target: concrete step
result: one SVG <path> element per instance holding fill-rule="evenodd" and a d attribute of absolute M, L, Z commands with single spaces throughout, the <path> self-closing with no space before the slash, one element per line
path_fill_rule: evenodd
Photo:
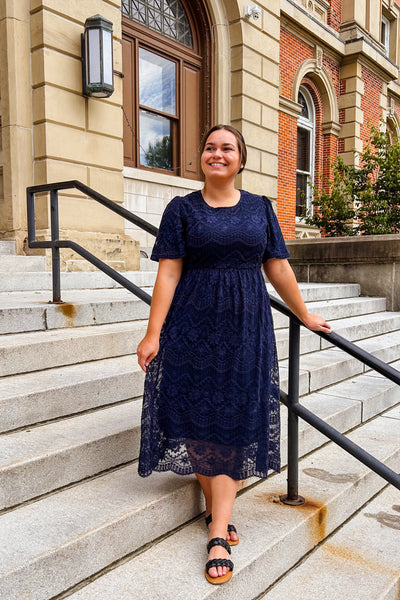
<path fill-rule="evenodd" d="M 29 256 L 5 254 L 0 254 L 0 272 L 13 273 L 17 272 L 22 273 L 45 271 L 45 257 L 39 256 Z"/>
<path fill-rule="evenodd" d="M 141 402 L 138 400 L 94 411 L 65 420 L 49 423 L 42 426 L 0 436 L 0 488 L 4 491 L 0 496 L 0 510 L 11 507 L 61 487 L 137 458 L 139 451 Z M 352 381 L 353 388 L 351 397 L 346 397 L 340 387 L 330 393 L 312 394 L 301 400 L 303 404 L 340 431 L 344 432 L 362 423 L 366 404 L 369 418 L 376 415 L 382 407 L 387 408 L 400 401 L 398 390 L 394 391 L 395 384 L 385 381 L 379 376 L 364 375 Z M 326 442 L 325 438 L 305 423 L 300 424 L 300 452 L 304 455 Z M 286 440 L 286 408 L 282 406 L 282 439 Z M 370 386 L 371 394 L 362 396 L 362 390 L 365 385 Z M 282 464 L 286 463 L 286 444 L 283 442 Z M 378 399 L 375 405 L 372 389 Z M 142 378 L 138 372 L 137 381 Z M 112 401 L 116 401 L 113 393 Z"/>
<path fill-rule="evenodd" d="M 193 518 L 203 510 L 195 477 L 180 477 L 171 473 L 155 474 L 146 479 L 140 479 L 133 464 L 43 498 L 33 503 L 0 515 L 0 547 L 8 549 L 0 564 L 0 597 L 8 600 L 21 599 L 23 590 L 28 590 L 34 600 L 49 599 L 127 555 L 139 549 Z M 254 551 L 265 553 L 263 560 L 267 559 L 269 549 L 279 543 L 280 534 L 293 535 L 294 524 L 298 529 L 298 540 L 292 540 L 293 546 L 318 543 L 324 537 L 321 533 L 330 531 L 384 485 L 381 480 L 356 461 L 330 445 L 305 460 L 301 466 L 301 492 L 307 495 L 308 504 L 300 509 L 290 509 L 273 501 L 285 489 L 286 474 L 275 476 L 246 492 L 237 500 L 234 517 L 241 536 L 240 546 L 247 549 L 242 555 L 235 553 L 236 570 L 252 569 L 245 557 L 253 561 Z M 398 409 L 365 425 L 350 437 L 393 467 L 400 464 Z M 196 558 L 204 552 L 206 531 L 202 521 L 186 528 L 185 541 L 192 539 L 195 546 L 184 544 L 188 570 L 195 579 L 191 585 L 201 583 L 203 557 L 200 563 L 192 563 L 192 549 Z M 146 570 L 149 584 L 157 585 L 158 562 L 150 552 Z M 169 590 L 170 578 L 166 577 L 167 596 L 158 596 L 155 590 L 143 588 L 143 596 L 127 595 L 127 598 L 174 598 Z M 122 598 L 123 594 L 117 586 L 113 593 L 106 587 L 98 598 Z M 180 554 L 181 545 L 177 539 L 175 549 L 168 558 L 168 570 L 172 568 L 171 561 L 176 553 Z M 180 574 L 185 568 L 183 563 L 177 565 L 180 584 L 187 580 Z M 261 528 L 262 536 L 253 537 L 258 523 L 269 523 Z M 195 542 L 201 535 L 201 553 Z M 210 592 L 209 586 L 200 585 L 200 590 Z M 271 510 L 277 513 L 273 519 L 267 512 Z M 44 577 L 45 571 L 52 573 L 52 577 Z M 190 595 L 176 596 L 186 600 Z M 286 529 L 288 515 L 291 525 Z"/>
<path fill-rule="evenodd" d="M 0 255 L 15 255 L 16 251 L 15 242 L 14 240 L 0 240 Z"/>
<path fill-rule="evenodd" d="M 317 301 L 305 300 L 309 311 L 315 314 L 320 314 L 329 322 L 356 316 L 365 315 L 377 312 L 382 312 L 386 310 L 386 298 L 360 297 L 343 298 Z M 276 330 L 288 327 L 289 319 L 277 310 L 273 309 L 274 326 Z"/>
<path fill-rule="evenodd" d="M 332 327 L 332 331 L 341 335 L 350 341 L 355 342 L 389 333 L 400 329 L 400 313 L 390 312 L 382 312 L 369 315 L 367 319 L 363 316 L 345 318 L 336 321 L 332 320 L 329 321 Z M 326 348 L 335 348 L 332 344 L 310 331 L 301 327 L 300 348 L 301 354 L 311 353 Z M 287 329 L 281 329 L 276 332 L 276 340 L 278 356 L 280 360 L 288 358 L 289 354 L 289 335 Z"/>
<path fill-rule="evenodd" d="M 38 272 L 26 274 L 15 272 L 9 272 L 6 278 L 0 278 L 0 292 L 25 291 L 35 291 L 48 290 L 49 294 L 48 301 L 52 300 L 52 274 L 49 272 Z M 112 279 L 100 271 L 95 271 L 91 272 L 61 272 L 61 294 L 62 300 L 65 291 L 72 289 L 94 289 L 117 288 L 122 287 Z M 140 287 L 146 287 L 154 285 L 156 272 L 149 271 L 143 272 L 139 271 L 123 272 L 124 276 Z"/>
<path fill-rule="evenodd" d="M 109 358 L 67 366 L 0 378 L 0 433 L 98 408 L 141 396 L 143 389 L 144 374 L 137 364 L 137 357 L 134 353 L 129 355 Z"/>
<path fill-rule="evenodd" d="M 316 352 L 305 354 L 300 356 L 300 394 L 302 395 L 322 389 L 370 370 L 356 359 L 337 348 L 333 347 Z M 356 345 L 387 363 L 400 359 L 400 331 L 395 331 L 378 336 L 358 341 Z M 283 359 L 280 363 L 281 378 L 287 379 L 288 359 Z M 306 374 L 307 385 L 304 389 L 302 375 Z"/>
<path fill-rule="evenodd" d="M 41 426 L 0 436 L 0 510 L 11 507 L 119 465 L 130 462 L 138 457 L 139 441 L 139 428 L 141 409 L 141 402 L 132 401 Z"/>
<path fill-rule="evenodd" d="M 0 337 L 0 376 L 30 372 L 72 364 L 131 354 L 135 353 L 137 345 L 147 329 L 147 320 L 138 320 L 133 322 L 99 325 L 95 327 L 79 327 L 71 329 L 59 329 L 42 332 L 20 333 L 7 335 Z"/>
<path fill-rule="evenodd" d="M 106 598 L 118 598 L 137 599 L 145 597 L 154 600 L 186 600 L 194 597 L 198 600 L 238 598 L 242 600 L 255 600 L 301 559 L 361 508 L 385 485 L 384 481 L 342 450 L 329 444 L 300 462 L 300 492 L 306 497 L 306 505 L 298 507 L 285 506 L 278 499 L 286 490 L 286 472 L 272 477 L 246 491 L 237 498 L 232 519 L 239 530 L 240 544 L 231 551 L 235 566 L 232 580 L 224 586 L 210 586 L 204 576 L 207 532 L 202 519 L 179 530 L 108 572 L 92 581 L 88 579 L 85 586 L 70 595 L 71 600 L 102 600 Z M 363 426 L 349 436 L 392 468 L 400 469 L 399 410 Z M 375 519 L 365 519 L 364 532 L 371 539 L 371 533 L 376 530 Z M 38 574 L 43 570 L 36 565 Z"/>
<path fill-rule="evenodd" d="M 389 485 L 360 511 L 357 515 L 325 541 L 304 561 L 291 571 L 259 600 L 278 600 L 297 597 L 309 600 L 335 600 L 340 597 L 362 600 L 389 600 L 398 598 L 400 575 L 400 555 L 398 551 L 398 540 L 400 525 L 399 491 Z"/>
<path fill-rule="evenodd" d="M 47 291 L 0 293 L 0 333 L 14 333 L 84 326 L 135 320 L 148 318 L 149 307 L 126 289 L 116 289 L 92 290 L 66 290 L 63 296 L 65 304 L 48 304 L 49 295 Z"/>
<path fill-rule="evenodd" d="M 32 307 L 32 312 L 36 319 L 32 318 L 32 326 L 36 329 L 42 325 L 42 332 L 18 333 L 2 336 L 0 340 L 0 354 L 2 361 L 0 368 L 0 376 L 39 370 L 69 364 L 135 352 L 134 340 L 139 341 L 145 330 L 146 324 L 142 317 L 147 317 L 148 309 L 142 302 L 121 297 L 120 301 L 108 302 L 79 303 L 74 304 Z M 400 313 L 386 312 L 370 315 L 367 321 L 362 317 L 354 317 L 344 320 L 331 322 L 335 331 L 346 334 L 349 339 L 356 340 L 398 329 L 400 322 Z M 309 331 L 303 329 L 301 350 L 305 353 L 313 352 L 328 344 Z M 288 356 L 288 338 L 287 331 L 282 329 L 277 331 L 277 341 L 278 355 L 282 359 Z M 93 323 L 101 323 L 105 321 L 108 323 L 96 327 L 86 326 L 67 329 L 54 329 L 59 325 Z M 3 329 L 17 329 L 18 318 L 16 313 L 10 326 L 6 318 L 8 311 L 4 311 Z M 136 330 L 136 335 L 131 338 L 131 343 L 128 349 L 117 349 L 129 332 Z M 130 318 L 140 318 L 139 321 L 126 323 L 109 323 L 112 319 L 116 320 Z M 125 296 L 125 292 L 120 290 L 121 296 Z M 101 338 L 103 343 L 97 343 Z"/>
<path fill-rule="evenodd" d="M 125 321 L 147 318 L 149 313 L 149 307 L 127 290 L 119 288 L 100 290 L 66 290 L 63 295 L 64 304 L 48 304 L 48 292 L 44 291 L 36 292 L 7 292 L 0 293 L 0 333 L 13 333 L 35 331 L 41 331 L 66 327 L 83 326 Z M 309 310 L 316 313 L 322 312 L 327 320 L 342 319 L 385 310 L 385 299 L 379 298 L 349 298 L 332 300 L 325 302 L 307 302 Z M 288 328 L 288 318 L 278 312 L 274 317 L 275 329 Z"/>

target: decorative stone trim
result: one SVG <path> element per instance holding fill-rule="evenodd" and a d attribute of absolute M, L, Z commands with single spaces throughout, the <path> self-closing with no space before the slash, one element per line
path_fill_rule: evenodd
<path fill-rule="evenodd" d="M 297 119 L 300 114 L 302 109 L 301 105 L 294 101 L 290 99 L 280 96 L 279 103 L 279 110 L 284 113 L 292 117 Z"/>

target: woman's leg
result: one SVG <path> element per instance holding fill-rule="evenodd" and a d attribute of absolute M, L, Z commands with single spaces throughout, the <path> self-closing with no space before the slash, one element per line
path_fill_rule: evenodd
<path fill-rule="evenodd" d="M 211 480 L 215 478 L 197 474 L 196 475 L 202 489 L 205 500 L 206 506 L 205 515 L 206 517 L 213 512 L 212 505 L 212 495 Z M 232 542 L 238 540 L 238 536 L 236 532 L 226 532 L 225 537 L 227 541 L 231 540 Z M 237 481 L 236 491 L 237 491 L 240 482 Z M 214 514 L 213 517 L 214 520 Z"/>
<path fill-rule="evenodd" d="M 239 482 L 225 475 L 220 475 L 213 477 L 207 477 L 196 475 L 199 481 L 206 499 L 206 506 L 211 509 L 213 517 L 209 527 L 209 540 L 216 537 L 220 537 L 226 540 L 227 532 L 227 526 L 230 521 L 233 505 L 239 485 Z M 219 546 L 215 546 L 210 550 L 209 559 L 220 558 L 229 558 L 228 552 L 223 548 Z M 225 575 L 227 571 L 227 567 L 212 567 L 209 572 L 210 577 L 215 577 Z"/>

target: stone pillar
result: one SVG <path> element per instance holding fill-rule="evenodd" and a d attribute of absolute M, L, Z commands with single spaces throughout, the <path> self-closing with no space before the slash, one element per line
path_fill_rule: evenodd
<path fill-rule="evenodd" d="M 362 36 L 366 29 L 366 0 L 346 0 L 342 2 L 342 20 L 340 30 L 341 37 L 346 40 L 353 39 L 357 39 Z"/>
<path fill-rule="evenodd" d="M 33 181 L 32 138 L 31 85 L 30 64 L 30 27 L 29 0 L 0 0 L 0 113 L 1 121 L 0 166 L 0 238 L 16 240 L 17 253 L 22 253 L 24 239 L 26 235 L 26 211 L 25 190 Z"/>
<path fill-rule="evenodd" d="M 363 112 L 361 108 L 361 99 L 364 93 L 364 83 L 362 79 L 362 66 L 357 62 L 353 62 L 343 66 L 340 71 L 340 75 L 344 88 L 344 92 L 339 98 L 339 109 L 344 110 L 344 121 L 342 125 L 340 138 L 344 141 L 343 151 L 341 155 L 346 164 L 358 164 L 358 156 L 354 154 L 353 150 L 362 151 L 363 147 L 363 143 L 360 137 L 360 130 L 363 123 Z"/>
<path fill-rule="evenodd" d="M 245 170 L 239 178 L 239 186 L 250 189 L 256 193 L 264 194 L 273 199 L 277 199 L 278 151 L 279 71 L 280 4 L 279 0 L 259 1 L 258 6 L 263 10 L 258 20 L 244 18 L 244 4 L 225 0 L 226 10 L 230 25 L 231 45 L 232 50 L 231 59 L 232 68 L 231 91 L 232 100 L 231 109 L 231 123 L 243 132 L 248 148 L 248 162 Z"/>
<path fill-rule="evenodd" d="M 122 203 L 124 193 L 122 127 L 122 79 L 118 75 L 122 69 L 120 0 L 93 0 L 86 2 L 60 3 L 56 0 L 31 0 L 32 92 L 34 152 L 34 184 L 75 179 L 81 181 L 118 203 Z M 116 268 L 130 270 L 139 267 L 139 246 L 124 234 L 124 221 L 114 213 L 71 189 L 60 194 L 60 221 L 61 237 L 73 239 Z M 98 13 L 113 22 L 114 81 L 115 92 L 107 99 L 87 98 L 82 95 L 81 60 L 81 36 L 86 18 Z M 48 236 L 48 202 L 42 202 L 38 225 L 38 238 Z M 63 251 L 63 264 L 66 269 L 87 268 L 87 263 L 81 261 L 69 251 Z"/>

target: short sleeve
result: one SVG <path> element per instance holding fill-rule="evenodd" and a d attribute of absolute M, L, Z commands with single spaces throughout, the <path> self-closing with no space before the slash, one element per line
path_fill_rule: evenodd
<path fill-rule="evenodd" d="M 161 221 L 158 234 L 155 242 L 151 256 L 152 260 L 157 261 L 163 258 L 177 259 L 185 257 L 185 229 L 182 217 L 182 197 L 176 197 L 169 202 L 164 211 Z"/>
<path fill-rule="evenodd" d="M 271 203 L 269 199 L 265 197 L 263 197 L 265 204 L 267 219 L 267 244 L 263 255 L 262 262 L 266 262 L 269 258 L 278 258 L 282 259 L 289 258 L 290 254 L 286 246 L 277 217 L 274 211 Z"/>

